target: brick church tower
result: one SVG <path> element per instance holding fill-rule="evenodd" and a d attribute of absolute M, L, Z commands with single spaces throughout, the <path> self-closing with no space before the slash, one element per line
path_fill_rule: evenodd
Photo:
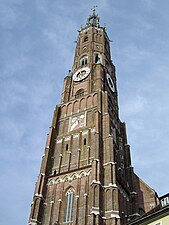
<path fill-rule="evenodd" d="M 104 27 L 100 27 L 99 18 L 94 9 L 91 15 L 87 19 L 86 26 L 79 31 L 72 70 L 64 79 L 61 103 L 56 106 L 51 127 L 48 135 L 39 176 L 36 184 L 29 221 L 29 225 L 124 225 L 129 221 L 146 212 L 158 204 L 158 199 L 155 192 L 138 177 L 134 172 L 131 164 L 130 151 L 130 147 L 127 142 L 125 123 L 121 122 L 119 118 L 116 78 L 115 67 L 112 62 L 110 52 L 109 39 Z"/>

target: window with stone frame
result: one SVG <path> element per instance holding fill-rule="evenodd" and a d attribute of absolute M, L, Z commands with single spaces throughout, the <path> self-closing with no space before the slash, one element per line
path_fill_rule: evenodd
<path fill-rule="evenodd" d="M 73 221 L 73 215 L 74 201 L 75 193 L 74 195 L 74 190 L 71 188 L 66 192 L 65 197 L 65 201 L 66 199 L 65 204 L 65 211 L 64 218 L 64 222 L 69 222 Z"/>
<path fill-rule="evenodd" d="M 81 57 L 79 63 L 80 66 L 83 66 L 87 64 L 88 62 L 88 57 L 89 56 L 85 55 Z"/>

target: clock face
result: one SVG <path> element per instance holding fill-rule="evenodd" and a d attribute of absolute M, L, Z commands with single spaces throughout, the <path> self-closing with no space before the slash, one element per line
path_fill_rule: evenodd
<path fill-rule="evenodd" d="M 73 74 L 73 80 L 76 81 L 80 81 L 84 79 L 88 76 L 90 72 L 90 68 L 88 67 L 84 67 L 80 69 L 76 71 L 77 72 Z"/>
<path fill-rule="evenodd" d="M 84 127 L 85 123 L 85 114 L 82 114 L 71 118 L 70 131 Z"/>
<path fill-rule="evenodd" d="M 111 90 L 111 91 L 115 92 L 115 89 L 113 81 L 109 73 L 107 73 L 106 76 L 109 87 Z"/>

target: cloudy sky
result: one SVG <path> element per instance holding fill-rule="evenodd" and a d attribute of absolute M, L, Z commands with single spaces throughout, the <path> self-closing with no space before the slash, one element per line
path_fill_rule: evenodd
<path fill-rule="evenodd" d="M 64 77 L 72 66 L 76 39 L 78 34 L 77 30 L 84 25 L 93 5 L 97 4 L 101 25 L 106 24 L 108 34 L 111 41 L 111 48 L 112 60 L 116 66 L 118 83 L 120 114 L 121 120 L 127 123 L 128 141 L 131 147 L 133 165 L 136 173 L 161 195 L 169 192 L 169 178 L 168 174 L 169 162 L 169 62 L 169 0 L 88 0 L 84 1 L 74 0 L 0 0 L 0 125 L 0 191 L 1 195 L 0 208 L 0 225 L 16 224 L 20 225 L 27 224 L 35 184 L 38 175 L 47 134 L 51 123 L 54 108 L 60 101 L 61 91 Z"/>

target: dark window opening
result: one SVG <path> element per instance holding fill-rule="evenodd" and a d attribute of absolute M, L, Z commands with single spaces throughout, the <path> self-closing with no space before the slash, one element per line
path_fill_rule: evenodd
<path fill-rule="evenodd" d="M 66 152 L 68 149 L 68 144 L 66 144 Z"/>
<path fill-rule="evenodd" d="M 86 145 L 86 137 L 84 140 L 84 145 Z"/>
<path fill-rule="evenodd" d="M 88 41 L 88 37 L 87 36 L 84 38 L 84 42 Z"/>
<path fill-rule="evenodd" d="M 96 54 L 95 57 L 95 63 L 97 63 L 99 59 L 98 54 Z"/>
<path fill-rule="evenodd" d="M 95 54 L 94 61 L 95 64 L 97 64 L 101 63 L 101 56 L 99 54 Z"/>
<path fill-rule="evenodd" d="M 113 135 L 113 128 L 114 127 L 110 126 L 110 135 Z"/>

